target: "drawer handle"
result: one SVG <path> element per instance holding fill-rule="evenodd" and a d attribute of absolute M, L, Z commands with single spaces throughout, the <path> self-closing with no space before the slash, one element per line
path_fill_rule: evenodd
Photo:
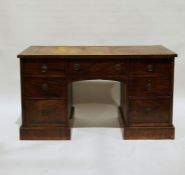
<path fill-rule="evenodd" d="M 44 91 L 48 91 L 49 88 L 47 83 L 43 83 L 41 86 L 41 89 Z"/>
<path fill-rule="evenodd" d="M 147 107 L 143 110 L 147 113 L 152 112 L 152 108 L 151 107 Z"/>
<path fill-rule="evenodd" d="M 121 64 L 115 64 L 114 68 L 115 66 L 115 70 L 119 71 L 120 69 L 121 71 Z"/>
<path fill-rule="evenodd" d="M 147 66 L 147 71 L 149 72 L 153 72 L 154 68 L 154 66 L 150 64 L 148 65 Z"/>
<path fill-rule="evenodd" d="M 148 84 L 147 82 L 146 87 L 147 91 L 151 91 L 152 89 L 152 85 L 151 80 L 148 80 Z"/>
<path fill-rule="evenodd" d="M 52 113 L 52 110 L 50 109 L 44 108 L 46 109 L 41 109 L 41 113 L 44 115 L 47 115 Z"/>
<path fill-rule="evenodd" d="M 74 64 L 73 67 L 74 70 L 76 71 L 80 70 L 80 64 Z"/>
<path fill-rule="evenodd" d="M 42 64 L 41 68 L 41 72 L 44 73 L 46 73 L 48 68 L 46 64 Z"/>

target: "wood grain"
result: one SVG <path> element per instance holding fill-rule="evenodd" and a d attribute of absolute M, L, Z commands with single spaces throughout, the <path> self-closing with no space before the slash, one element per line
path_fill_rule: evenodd
<path fill-rule="evenodd" d="M 26 123 L 31 125 L 36 124 L 44 125 L 53 124 L 57 125 L 58 124 L 65 124 L 67 119 L 66 116 L 66 105 L 64 100 L 52 100 L 46 99 L 48 100 L 27 100 L 25 101 L 26 119 Z"/>
<path fill-rule="evenodd" d="M 35 77 L 24 77 L 23 80 L 23 84 L 22 89 L 23 87 L 23 93 L 24 97 L 31 98 L 47 98 L 51 97 L 56 98 L 56 97 L 61 98 L 66 98 L 66 92 L 65 81 L 61 78 L 56 77 L 52 78 L 48 78 L 44 77 L 45 78 Z"/>
<path fill-rule="evenodd" d="M 154 125 L 158 126 L 163 125 L 168 125 L 166 124 L 170 123 L 170 109 L 171 103 L 169 98 L 165 98 L 167 99 L 147 99 L 143 100 L 139 99 L 129 100 L 129 105 L 128 110 L 129 108 L 128 114 L 129 122 L 128 120 L 129 125 L 134 126 L 147 126 Z"/>

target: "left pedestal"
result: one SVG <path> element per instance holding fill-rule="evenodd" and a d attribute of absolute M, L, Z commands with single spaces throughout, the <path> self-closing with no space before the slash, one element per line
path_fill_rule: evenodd
<path fill-rule="evenodd" d="M 65 61 L 61 59 L 49 59 L 40 57 L 42 58 L 23 58 L 20 60 L 21 70 L 21 84 L 22 106 L 22 125 L 20 128 L 20 139 L 23 140 L 69 140 L 71 135 L 71 130 L 70 130 L 68 113 L 67 109 L 68 105 L 68 99 L 67 97 L 68 93 L 67 84 L 65 76 Z"/>

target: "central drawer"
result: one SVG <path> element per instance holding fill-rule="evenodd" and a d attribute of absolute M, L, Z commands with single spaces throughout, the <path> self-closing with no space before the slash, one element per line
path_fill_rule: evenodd
<path fill-rule="evenodd" d="M 67 69 L 67 73 L 73 75 L 82 75 L 86 76 L 95 75 L 120 75 L 126 72 L 127 67 L 126 62 L 125 60 L 125 62 L 117 60 L 105 60 L 107 61 L 99 60 L 89 60 L 91 61 L 83 60 L 73 60 L 69 62 L 68 61 Z"/>
<path fill-rule="evenodd" d="M 24 77 L 23 80 L 23 96 L 26 97 L 36 97 L 40 98 L 44 97 L 45 98 L 52 97 L 56 97 L 65 98 L 66 91 L 66 87 L 65 82 L 63 79 L 59 78 L 46 78 L 28 77 Z"/>

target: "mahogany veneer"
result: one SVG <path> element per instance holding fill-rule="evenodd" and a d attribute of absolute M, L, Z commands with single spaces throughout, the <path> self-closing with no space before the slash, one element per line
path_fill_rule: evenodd
<path fill-rule="evenodd" d="M 123 135 L 124 139 L 174 139 L 174 135 L 175 131 L 172 123 L 173 109 L 173 95 L 174 59 L 177 54 L 162 46 L 32 46 L 22 52 L 17 57 L 20 58 L 22 103 L 22 125 L 20 129 L 20 139 L 25 140 L 67 140 L 71 138 L 71 129 L 70 120 L 73 114 L 74 110 L 72 99 L 72 82 L 81 80 L 96 79 L 101 79 L 121 81 L 121 102 L 119 107 L 121 124 L 124 128 Z"/>

